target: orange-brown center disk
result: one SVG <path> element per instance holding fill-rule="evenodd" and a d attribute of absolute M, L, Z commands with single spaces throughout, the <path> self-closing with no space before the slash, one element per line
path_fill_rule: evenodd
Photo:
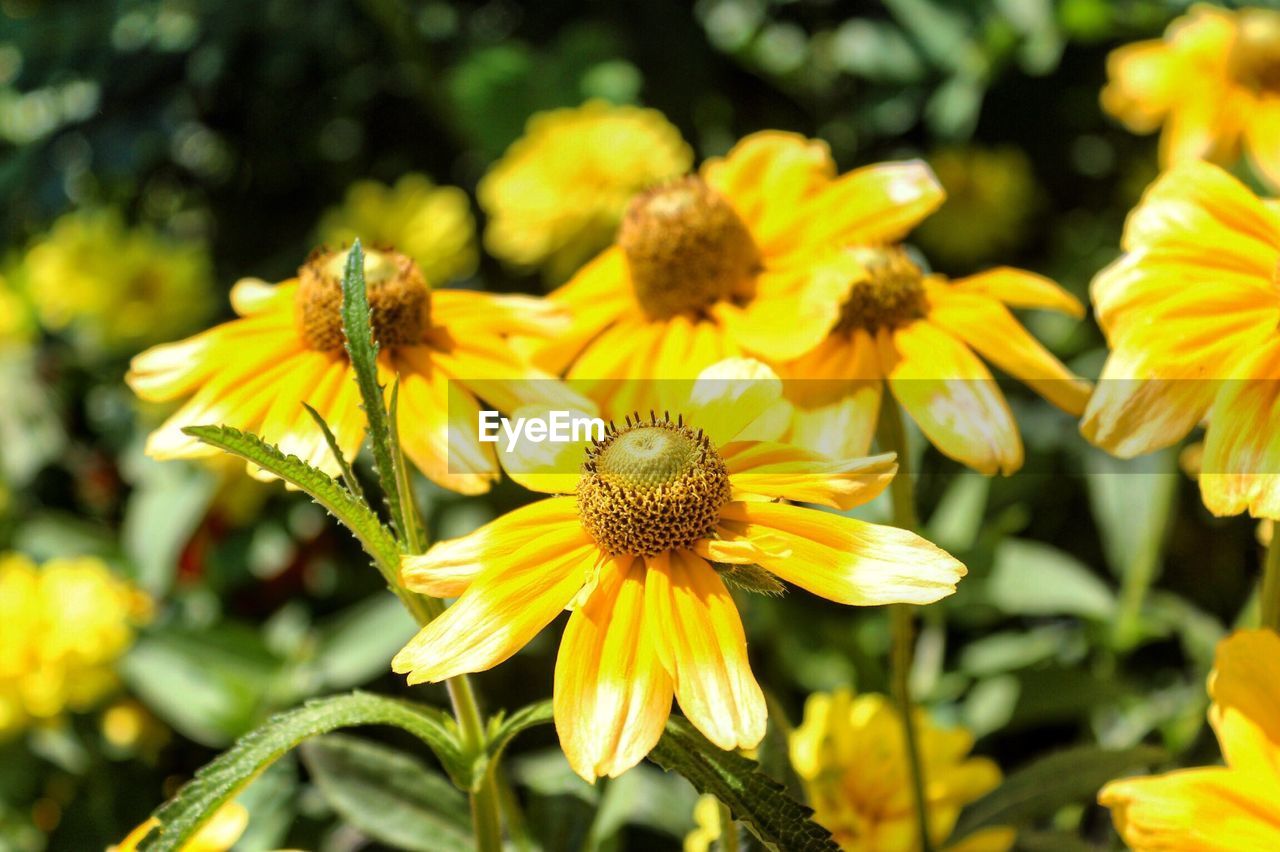
<path fill-rule="evenodd" d="M 381 346 L 415 345 L 421 342 L 430 320 L 430 289 L 415 263 L 407 256 L 394 251 L 367 250 L 365 254 L 364 269 L 374 337 Z M 298 271 L 299 286 L 296 293 L 296 320 L 299 331 L 307 347 L 320 351 L 337 351 L 343 349 L 344 339 L 342 329 L 342 279 L 349 251 L 318 250 Z"/>
<path fill-rule="evenodd" d="M 661 552 L 690 547 L 698 540 L 711 537 L 718 523 L 720 510 L 730 499 L 731 488 L 725 464 L 705 434 L 666 417 L 643 422 L 638 415 L 622 429 L 611 428 L 605 438 L 588 450 L 577 492 L 578 510 L 583 526 L 602 550 L 611 555 L 653 556 Z"/>
<path fill-rule="evenodd" d="M 656 319 L 703 311 L 715 302 L 728 299 L 745 301 L 754 294 L 754 279 L 761 266 L 759 253 L 749 230 L 730 204 L 698 176 L 689 176 L 641 193 L 631 202 L 620 229 L 619 243 L 625 254 L 637 300 L 646 313 Z"/>
<path fill-rule="evenodd" d="M 848 298 L 842 307 L 836 330 L 842 332 L 863 329 L 873 334 L 883 327 L 894 328 L 924 316 L 928 310 L 922 271 L 900 247 L 850 248 L 851 253 L 862 266 L 864 273 L 853 286 Z"/>
<path fill-rule="evenodd" d="M 1228 57 L 1228 72 L 1236 82 L 1259 93 L 1273 94 L 1280 93 L 1280 12 L 1266 9 L 1248 9 L 1237 12 L 1237 28 Z"/>

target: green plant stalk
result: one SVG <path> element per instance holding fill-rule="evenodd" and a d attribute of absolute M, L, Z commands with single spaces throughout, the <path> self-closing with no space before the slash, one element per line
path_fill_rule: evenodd
<path fill-rule="evenodd" d="M 912 607 L 906 604 L 893 604 L 889 606 L 891 629 L 891 683 L 894 699 L 901 711 L 921 852 L 933 852 L 925 793 L 926 783 L 910 693 L 910 678 L 913 657 L 914 619 Z M 914 532 L 918 527 L 905 428 L 897 402 L 890 398 L 883 401 L 879 436 L 882 450 L 896 452 L 898 470 L 890 485 L 894 525 Z"/>
<path fill-rule="evenodd" d="M 1265 557 L 1260 595 L 1261 601 L 1261 623 L 1264 627 L 1280 633 L 1280 529 L 1274 529 Z"/>

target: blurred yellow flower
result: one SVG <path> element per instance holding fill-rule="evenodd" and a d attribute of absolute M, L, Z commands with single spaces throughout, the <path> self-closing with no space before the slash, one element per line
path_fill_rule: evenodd
<path fill-rule="evenodd" d="M 1035 203 L 1036 185 L 1029 158 L 1018 148 L 948 147 L 935 152 L 927 159 L 946 193 L 946 202 L 918 228 L 914 237 L 932 258 L 946 266 L 966 268 L 1018 247 L 1026 234 L 1028 217 Z"/>
<path fill-rule="evenodd" d="M 628 420 L 596 442 L 525 445 L 503 460 L 512 478 L 534 491 L 557 495 L 515 510 L 462 538 L 438 543 L 423 556 L 405 557 L 401 579 L 411 591 L 459 599 L 396 655 L 391 666 L 414 684 L 490 669 L 512 656 L 573 603 L 556 662 L 553 711 L 561 745 L 574 771 L 587 780 L 625 772 L 652 750 L 669 716 L 673 694 L 691 723 L 721 749 L 754 748 L 765 734 L 765 700 L 750 667 L 742 621 L 725 584 L 745 575 L 757 586 L 780 588 L 782 580 L 844 605 L 927 604 L 953 593 L 966 568 L 949 555 L 910 532 L 780 501 L 792 500 L 846 510 L 871 499 L 885 488 L 896 469 L 892 455 L 840 460 L 761 439 L 779 431 L 770 414 L 781 401 L 781 383 L 760 362 L 732 361 L 712 366 L 671 409 L 675 416 Z"/>
<path fill-rule="evenodd" d="M 147 439 L 147 453 L 159 459 L 206 457 L 218 452 L 181 431 L 188 425 L 225 425 L 252 432 L 312 465 L 334 474 L 339 471 L 323 435 L 301 403 L 309 403 L 328 423 L 344 456 L 352 458 L 363 441 L 366 423 L 344 343 L 341 320 L 341 279 L 348 251 L 315 252 L 295 277 L 276 286 L 257 279 L 243 279 L 231 290 L 231 303 L 240 317 L 177 343 L 155 347 L 133 358 L 126 380 L 138 396 L 149 401 L 189 400 Z M 400 253 L 368 250 L 364 259 L 374 333 L 381 345 L 378 364 L 382 384 L 389 386 L 399 377 L 400 436 L 405 453 L 430 479 L 462 493 L 483 493 L 499 475 L 493 444 L 481 443 L 477 433 L 481 397 L 501 411 L 544 402 L 572 408 L 581 399 L 513 352 L 506 335 L 553 335 L 567 324 L 561 310 L 539 298 L 431 288 L 410 258 Z"/>
<path fill-rule="evenodd" d="M 1227 852 L 1280 849 L 1280 635 L 1266 629 L 1237 631 L 1219 644 L 1208 687 L 1212 703 L 1208 715 L 1227 765 L 1176 770 L 1162 775 L 1112 781 L 1099 792 L 1099 803 L 1111 809 L 1114 824 L 1125 841 L 1135 852 L 1165 852 L 1172 849 L 1188 852 Z"/>
<path fill-rule="evenodd" d="M 1101 94 L 1102 107 L 1136 133 L 1148 133 L 1163 127 L 1160 143 L 1160 162 L 1166 166 L 1192 159 L 1206 159 L 1228 166 L 1234 163 L 1244 148 L 1250 160 L 1271 184 L 1280 186 L 1280 60 L 1280 11 L 1258 8 L 1227 10 L 1198 4 L 1168 27 L 1163 38 L 1130 44 L 1113 51 L 1108 59 L 1108 82 Z"/>
<path fill-rule="evenodd" d="M 712 852 L 723 831 L 721 815 L 721 807 L 718 799 L 712 795 L 703 795 L 698 798 L 693 811 L 695 829 L 687 834 L 683 843 L 684 852 Z"/>
<path fill-rule="evenodd" d="M 847 690 L 811 695 L 806 703 L 803 722 L 790 736 L 791 761 L 804 786 L 816 821 L 832 832 L 842 849 L 852 852 L 912 852 L 920 847 L 901 715 L 885 696 L 874 694 L 854 695 Z M 953 852 L 1002 852 L 1013 846 L 1015 835 L 1013 828 L 996 827 L 979 830 L 954 844 L 947 844 L 962 807 L 998 787 L 1002 776 L 999 767 L 989 759 L 969 756 L 973 746 L 973 735 L 961 728 L 944 729 L 935 725 L 922 710 L 915 713 L 925 779 L 930 835 L 933 844 Z"/>
<path fill-rule="evenodd" d="M 127 228 L 119 212 L 113 209 L 75 211 L 58 219 L 49 232 L 30 245 L 16 274 L 42 325 L 51 331 L 69 334 L 74 341 L 92 350 L 129 353 L 158 340 L 191 330 L 206 314 L 211 304 L 211 264 L 202 246 L 169 242 L 147 226 Z"/>
<path fill-rule="evenodd" d="M 34 336 L 35 325 L 29 305 L 25 297 L 13 287 L 4 275 L 0 275 L 0 347 L 25 344 L 31 341 Z"/>
<path fill-rule="evenodd" d="M 150 600 L 114 574 L 103 561 L 90 557 L 53 559 L 39 566 L 21 554 L 0 554 L 0 737 L 14 733 L 32 724 L 54 719 L 67 712 L 82 712 L 92 708 L 118 685 L 112 664 L 133 644 L 134 627 L 149 616 Z"/>
<path fill-rule="evenodd" d="M 658 111 L 592 100 L 576 108 L 564 108 L 536 114 L 528 122 L 524 136 L 511 145 L 480 182 L 477 196 L 489 219 L 484 238 L 488 252 L 517 267 L 543 267 L 549 280 L 561 281 L 612 239 L 627 203 L 638 191 L 686 172 L 692 163 L 692 151 L 675 128 Z"/>
<path fill-rule="evenodd" d="M 237 842 L 248 826 L 249 814 L 246 808 L 234 800 L 221 806 L 206 823 L 180 848 L 180 852 L 228 852 Z M 161 825 L 157 819 L 152 817 L 135 828 L 120 844 L 109 847 L 107 852 L 137 852 L 139 844 L 155 828 Z"/>
<path fill-rule="evenodd" d="M 342 204 L 326 212 L 319 227 L 319 242 L 330 245 L 349 245 L 358 237 L 367 247 L 394 249 L 413 259 L 429 284 L 438 285 L 471 275 L 475 270 L 478 259 L 474 219 L 466 193 L 457 187 L 437 186 L 423 174 L 405 174 L 391 187 L 371 180 L 359 181 L 349 188 Z"/>
<path fill-rule="evenodd" d="M 878 245 L 898 239 L 944 200 L 930 168 L 920 162 L 888 163 L 861 168 L 839 177 L 826 143 L 787 133 L 762 131 L 743 140 L 725 157 L 709 161 L 696 173 L 639 194 L 631 201 L 616 243 L 550 297 L 573 310 L 573 329 L 545 344 L 536 357 L 539 364 L 585 383 L 610 415 L 649 410 L 658 402 L 652 379 L 688 379 L 720 359 L 748 354 L 774 362 L 795 358 L 817 346 L 840 317 L 840 282 L 818 273 L 836 245 Z"/>
<path fill-rule="evenodd" d="M 1247 511 L 1258 517 L 1280 518 L 1280 434 L 1274 424 L 1280 397 L 1280 293 L 1276 272 L 1280 257 L 1280 213 L 1216 165 L 1194 161 L 1171 168 L 1153 184 L 1128 219 L 1122 241 L 1125 254 L 1095 277 L 1091 290 L 1095 313 L 1111 350 L 1080 427 L 1087 439 L 1120 457 L 1129 458 L 1177 443 L 1199 424 L 1207 426 L 1198 482 L 1205 505 L 1216 515 L 1231 515 Z"/>

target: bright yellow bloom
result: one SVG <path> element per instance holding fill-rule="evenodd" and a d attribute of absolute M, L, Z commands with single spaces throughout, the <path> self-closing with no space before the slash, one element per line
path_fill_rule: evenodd
<path fill-rule="evenodd" d="M 683 842 L 684 852 L 712 852 L 716 848 L 715 843 L 721 838 L 723 827 L 719 800 L 714 795 L 703 795 L 698 798 L 693 811 L 695 829 L 686 835 Z"/>
<path fill-rule="evenodd" d="M 126 381 L 141 398 L 154 402 L 192 397 L 147 439 L 147 453 L 161 459 L 215 455 L 216 451 L 180 431 L 190 425 L 226 425 L 252 432 L 313 465 L 334 473 L 338 470 L 322 434 L 301 403 L 309 403 L 327 421 L 343 454 L 350 458 L 360 447 L 367 427 L 340 328 L 341 277 L 348 252 L 314 253 L 295 278 L 274 286 L 256 279 L 243 279 L 232 288 L 231 303 L 240 317 L 180 342 L 156 347 L 135 357 Z M 430 288 L 411 260 L 400 253 L 367 251 L 365 265 L 374 332 L 381 345 L 379 363 L 380 381 L 389 386 L 399 377 L 400 438 L 406 454 L 431 480 L 466 494 L 487 491 L 499 472 L 492 445 L 478 441 L 479 396 L 506 412 L 523 405 L 545 402 L 573 403 L 578 398 L 511 351 L 506 335 L 551 335 L 564 326 L 556 308 L 536 298 Z"/>
<path fill-rule="evenodd" d="M 466 193 L 459 188 L 437 186 L 424 174 L 406 174 L 391 187 L 371 180 L 359 181 L 350 187 L 341 206 L 330 209 L 322 219 L 319 229 L 319 242 L 330 245 L 349 245 L 356 237 L 369 247 L 393 247 L 413 259 L 428 282 L 437 285 L 471 275 L 475 270 L 478 258 L 475 236 L 475 223 Z"/>
<path fill-rule="evenodd" d="M 910 852 L 919 848 L 919 837 L 901 714 L 882 694 L 854 695 L 846 689 L 832 693 L 811 695 L 806 703 L 803 722 L 790 736 L 790 753 L 793 766 L 804 784 L 815 821 L 830 830 L 841 847 L 849 852 Z M 999 786 L 1002 775 L 998 766 L 987 758 L 970 757 L 974 737 L 964 728 L 943 729 L 935 725 L 923 711 L 914 712 L 926 789 L 930 834 L 933 845 L 957 852 L 1002 852 L 1013 846 L 1015 830 L 1001 827 L 982 829 L 952 845 L 945 845 L 962 808 Z"/>
<path fill-rule="evenodd" d="M 248 826 L 249 814 L 246 808 L 232 800 L 219 808 L 208 821 L 181 848 L 180 852 L 228 852 L 237 842 Z M 136 852 L 140 843 L 160 822 L 153 817 L 138 826 L 119 844 L 108 848 L 107 852 Z"/>
<path fill-rule="evenodd" d="M 928 166 L 918 161 L 868 166 L 838 177 L 827 144 L 789 133 L 761 132 L 742 140 L 726 157 L 709 161 L 695 174 L 642 193 L 632 200 L 616 242 L 550 297 L 573 310 L 573 331 L 550 342 L 539 354 L 537 363 L 593 385 L 595 397 L 611 415 L 653 408 L 655 391 L 643 379 L 686 379 L 723 358 L 749 354 L 774 362 L 796 358 L 816 346 L 841 316 L 834 279 L 818 274 L 834 245 L 873 245 L 897 240 L 943 201 L 943 194 Z"/>
<path fill-rule="evenodd" d="M 1202 422 L 1207 426 L 1199 482 L 1205 506 L 1220 516 L 1248 511 L 1257 517 L 1280 517 L 1280 434 L 1275 427 L 1280 381 L 1280 287 L 1275 276 L 1280 256 L 1280 215 L 1273 202 L 1263 201 L 1220 168 L 1200 161 L 1174 167 L 1153 184 L 1128 220 L 1121 245 L 1126 254 L 1095 277 L 1091 293 L 1096 315 L 1111 350 L 1080 427 L 1087 439 L 1125 459 L 1176 443 Z"/>
<path fill-rule="evenodd" d="M 461 597 L 395 656 L 392 667 L 415 684 L 493 668 L 520 649 L 567 607 L 572 608 L 556 662 L 554 716 L 562 746 L 574 771 L 587 779 L 624 772 L 649 752 L 668 718 L 673 693 L 688 719 L 721 749 L 754 748 L 766 731 L 764 698 L 750 668 L 742 623 L 724 582 L 768 587 L 782 580 L 842 604 L 929 603 L 951 594 L 965 567 L 913 533 L 773 500 L 786 499 L 848 509 L 882 492 L 897 468 L 892 456 L 835 460 L 766 439 L 780 432 L 776 419 L 782 383 L 759 362 L 729 361 L 710 368 L 670 406 L 671 418 L 650 416 L 611 430 L 600 442 L 519 447 L 505 465 L 514 480 L 534 490 L 558 495 L 518 509 L 460 539 L 438 543 L 424 556 L 406 557 L 401 579 L 412 590 L 439 597 Z"/>
<path fill-rule="evenodd" d="M 539 113 L 530 118 L 524 136 L 515 142 L 479 183 L 477 196 L 489 219 L 485 234 L 485 247 L 496 257 L 519 267 L 544 267 L 550 280 L 562 280 L 612 239 L 626 205 L 636 192 L 689 170 L 693 153 L 676 129 L 657 111 L 593 100 L 580 106 Z"/>
<path fill-rule="evenodd" d="M 1149 133 L 1163 126 L 1160 142 L 1160 161 L 1165 167 L 1192 159 L 1206 159 L 1228 166 L 1236 161 L 1243 147 L 1252 163 L 1273 185 L 1280 185 L 1280 11 L 1252 8 L 1231 11 L 1199 4 L 1169 26 L 1163 39 L 1143 41 L 1116 49 L 1108 58 L 1109 82 L 1100 95 L 1103 108 L 1136 133 Z"/>
<path fill-rule="evenodd" d="M 54 719 L 65 713 L 88 711 L 118 686 L 113 665 L 134 641 L 134 626 L 148 616 L 149 600 L 118 577 L 101 561 L 91 557 L 53 559 L 39 566 L 23 555 L 0 553 L 0 739 L 37 722 Z"/>
<path fill-rule="evenodd" d="M 77 342 L 92 349 L 130 353 L 147 344 L 189 331 L 207 312 L 211 303 L 212 268 L 203 247 L 167 242 L 148 227 L 127 228 L 117 210 L 95 210 L 70 213 L 57 220 L 50 231 L 29 247 L 16 274 L 42 324 L 49 330 L 68 333 Z"/>
<path fill-rule="evenodd" d="M 1125 842 L 1137 852 L 1231 852 L 1280 849 L 1280 636 L 1269 630 L 1237 631 L 1219 644 L 1214 669 L 1207 684 L 1212 703 L 1208 715 L 1227 765 L 1179 770 L 1157 776 L 1131 778 L 1108 783 L 1099 794 L 1099 803 L 1111 809 L 1114 822 Z"/>

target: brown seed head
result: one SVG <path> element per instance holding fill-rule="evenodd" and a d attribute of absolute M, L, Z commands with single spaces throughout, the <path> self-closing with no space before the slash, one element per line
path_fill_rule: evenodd
<path fill-rule="evenodd" d="M 429 323 L 430 289 L 414 262 L 399 252 L 366 250 L 364 266 L 374 337 L 381 346 L 412 345 L 419 344 Z M 298 271 L 299 285 L 296 294 L 296 317 L 300 335 L 310 348 L 320 351 L 341 351 L 344 342 L 341 317 L 342 295 L 341 282 L 349 251 L 320 250 L 314 253 Z"/>
<path fill-rule="evenodd" d="M 861 328 L 873 334 L 883 327 L 894 328 L 925 315 L 927 308 L 922 271 L 900 247 L 848 249 L 865 269 L 865 276 L 855 283 L 841 311 L 841 316 L 836 327 L 837 331 L 849 332 Z"/>

